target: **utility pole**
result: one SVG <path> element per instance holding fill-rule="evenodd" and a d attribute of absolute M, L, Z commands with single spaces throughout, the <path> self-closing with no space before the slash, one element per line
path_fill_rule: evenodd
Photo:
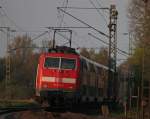
<path fill-rule="evenodd" d="M 6 77 L 5 81 L 5 85 L 6 97 L 7 99 L 7 94 L 8 82 L 10 81 L 11 75 L 11 65 L 10 67 L 11 64 L 11 60 L 10 62 L 11 58 L 10 60 L 9 47 L 9 40 L 10 32 L 10 28 L 8 27 L 6 27 L 7 33 L 7 48 L 5 61 L 6 67 L 5 65 L 6 69 L 6 73 L 5 76 L 6 74 L 5 78 Z"/>
<path fill-rule="evenodd" d="M 129 55 L 132 55 L 133 54 L 132 41 L 132 32 L 129 32 Z"/>
<path fill-rule="evenodd" d="M 132 41 L 132 31 L 125 33 L 123 33 L 123 35 L 127 35 L 128 37 L 129 43 L 129 47 L 128 54 L 131 56 L 133 54 Z"/>
<path fill-rule="evenodd" d="M 6 39 L 7 45 L 6 53 L 5 62 L 5 88 L 6 94 L 5 92 L 7 98 L 7 91 L 8 85 L 8 81 L 10 81 L 11 75 L 11 65 L 10 67 L 11 63 L 10 59 L 11 61 L 10 56 L 9 46 L 10 32 L 10 27 L 0 27 L 1 31 L 5 33 L 6 33 L 7 37 L 7 41 Z"/>
<path fill-rule="evenodd" d="M 116 78 L 116 67 L 117 51 L 117 19 L 118 13 L 116 9 L 116 6 L 115 5 L 111 5 L 110 8 L 110 19 L 108 29 L 109 27 L 109 45 L 108 60 L 108 67 L 109 65 L 108 78 L 109 86 L 108 93 L 109 99 L 112 96 L 114 96 L 114 90 L 112 86 L 113 85 L 115 84 L 112 84 Z M 112 73 L 111 69 L 113 69 L 114 73 Z"/>
<path fill-rule="evenodd" d="M 141 119 L 147 119 L 144 117 L 148 116 L 146 117 L 150 118 L 150 82 L 149 78 L 145 77 L 145 73 L 147 73 L 147 71 L 145 69 L 146 60 L 145 59 L 146 54 L 145 52 L 147 47 L 148 47 L 145 41 L 144 42 L 145 38 L 147 42 L 147 37 L 148 39 L 146 32 L 147 29 L 145 28 L 147 23 L 147 18 L 148 8 L 148 4 L 149 0 L 143 0 L 145 5 L 145 13 L 144 18 L 145 22 L 144 29 L 144 34 L 143 32 L 144 36 L 143 45 L 142 43 L 143 47 L 142 49 L 143 49 L 142 64 L 142 74 L 141 89 L 141 113 L 142 111 L 141 115 L 142 113 L 141 117 L 142 115 Z"/>

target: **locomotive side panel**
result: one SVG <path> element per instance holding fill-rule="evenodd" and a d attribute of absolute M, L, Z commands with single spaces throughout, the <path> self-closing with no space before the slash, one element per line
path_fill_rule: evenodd
<path fill-rule="evenodd" d="M 37 72 L 35 85 L 36 91 L 36 96 L 40 96 L 41 84 L 42 70 L 41 63 L 42 65 L 43 56 L 42 54 L 39 58 L 39 60 L 37 68 Z"/>

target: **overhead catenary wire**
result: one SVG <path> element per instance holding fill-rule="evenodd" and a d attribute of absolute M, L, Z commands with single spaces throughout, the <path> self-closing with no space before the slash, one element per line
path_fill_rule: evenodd
<path fill-rule="evenodd" d="M 99 5 L 100 7 L 104 6 L 103 5 L 102 6 L 98 0 L 96 0 L 98 6 Z M 104 13 L 105 12 L 110 13 L 109 12 L 105 10 L 105 11 L 102 9 Z"/>
<path fill-rule="evenodd" d="M 48 31 L 44 31 L 44 32 L 38 35 L 33 38 L 31 38 L 31 41 L 37 40 L 39 38 L 48 33 Z M 7 32 L 5 30 L 1 29 L 0 30 L 0 31 L 6 34 L 7 36 Z M 23 31 L 26 33 L 28 32 Z M 15 30 L 14 32 L 16 32 Z M 7 27 L 6 26 L 6 28 L 7 28 Z M 11 31 L 11 30 L 10 29 L 10 31 Z M 11 37 L 11 34 L 10 35 Z"/>
<path fill-rule="evenodd" d="M 65 39 L 67 39 L 67 42 L 68 44 L 70 39 L 64 35 L 58 32 L 56 33 L 61 36 Z M 79 44 L 78 44 L 74 41 L 72 41 L 75 45 L 79 46 Z M 67 43 L 62 44 L 65 45 Z"/>
<path fill-rule="evenodd" d="M 33 41 L 39 38 L 48 33 L 48 31 L 46 31 L 38 35 L 31 39 L 31 41 Z"/>
<path fill-rule="evenodd" d="M 78 18 L 67 12 L 63 10 L 59 7 L 56 8 L 60 10 L 61 10 L 61 11 L 75 19 L 80 22 L 87 26 L 88 26 L 102 35 L 108 38 L 109 38 L 109 35 L 108 35 L 104 33 L 92 26 L 82 20 L 81 20 Z"/>
<path fill-rule="evenodd" d="M 62 28 L 70 29 L 71 28 L 71 29 L 82 29 L 82 28 L 85 29 L 85 28 L 92 28 L 88 26 L 88 27 L 83 27 L 83 26 L 76 26 L 74 27 L 74 26 L 70 26 L 64 20 L 61 21 L 64 23 L 65 26 L 62 27 L 45 27 L 49 29 L 54 29 L 54 28 L 58 28 L 61 29 Z M 78 9 L 79 7 L 68 7 L 67 5 L 66 7 L 59 7 L 60 8 L 66 9 L 69 8 L 69 9 Z M 74 32 L 74 35 L 77 36 L 79 38 L 78 33 L 74 30 L 71 31 Z M 58 33 L 59 35 L 62 36 L 63 38 L 68 39 L 68 38 L 66 38 L 66 36 L 62 35 L 62 34 Z M 72 41 L 73 43 L 79 47 L 79 45 L 76 42 Z M 70 42 L 65 43 L 62 45 L 66 44 Z M 91 9 L 91 8 L 86 8 L 86 9 Z M 105 10 L 106 8 L 104 8 Z M 59 16 L 57 16 L 59 18 Z M 60 11 L 60 10 L 57 10 Z M 82 9 L 82 8 L 81 8 Z M 93 9 L 93 8 L 92 9 Z M 95 8 L 94 9 L 95 9 Z M 103 8 L 102 8 L 103 9 Z M 61 17 L 61 16 L 60 16 Z M 81 39 L 81 38 L 80 39 Z"/>
<path fill-rule="evenodd" d="M 99 10 L 100 9 L 96 9 L 96 11 L 99 13 L 100 17 L 101 15 L 106 25 L 107 27 L 107 24 L 108 26 L 107 21 L 105 17 Z M 89 0 L 89 2 L 94 6 L 92 7 L 96 8 L 96 6 L 92 0 Z"/>
<path fill-rule="evenodd" d="M 128 53 L 124 51 L 119 49 L 118 47 L 117 49 L 118 51 L 117 52 L 122 55 L 124 56 L 128 56 L 129 54 Z M 110 44 L 106 42 L 99 38 L 98 38 L 95 36 L 89 33 L 89 35 L 90 35 L 102 42 L 107 45 L 108 45 Z M 69 38 L 62 34 L 58 32 L 57 34 L 61 36 L 69 41 Z M 76 44 L 78 47 L 76 49 L 81 49 L 83 48 L 81 47 L 79 47 L 79 45 L 75 42 L 73 40 L 74 44 Z M 102 49 L 97 47 L 95 48 L 90 48 L 82 47 L 88 49 Z M 65 43 L 61 45 L 65 45 L 69 43 L 70 42 L 65 42 Z"/>
<path fill-rule="evenodd" d="M 102 10 L 109 10 L 109 8 L 105 7 L 94 7 L 96 8 L 90 7 L 77 7 L 74 6 L 70 7 L 60 7 L 58 8 L 62 8 L 65 9 L 63 8 L 71 9 L 75 9 L 86 10 L 90 9 L 89 10 L 101 9 Z"/>
<path fill-rule="evenodd" d="M 101 7 L 103 6 L 98 2 L 98 0 L 95 1 L 97 2 L 98 5 Z M 100 0 L 99 1 L 100 1 Z"/>
<path fill-rule="evenodd" d="M 87 34 L 98 40 L 102 42 L 107 45 L 108 45 L 110 44 L 106 42 L 101 39 L 90 33 Z M 117 49 L 118 51 L 124 54 L 129 55 L 128 53 L 118 48 Z"/>
<path fill-rule="evenodd" d="M 64 0 L 63 5 L 64 7 L 65 5 L 65 9 L 64 9 L 66 12 L 68 4 L 69 1 L 68 0 Z M 65 13 L 63 13 L 60 23 L 60 27 L 61 27 L 64 19 Z M 65 4 L 66 2 L 66 6 Z"/>
<path fill-rule="evenodd" d="M 1 11 L 2 10 L 4 14 L 11 23 L 15 25 L 15 27 L 22 31 L 24 31 L 21 27 L 16 24 L 15 21 L 14 21 L 9 17 L 5 11 L 5 7 L 3 6 L 4 7 L 0 7 Z"/>
<path fill-rule="evenodd" d="M 36 38 L 36 37 L 31 40 L 37 39 L 38 37 Z M 68 0 L 67 0 L 68 1 Z M 40 37 L 40 36 L 39 37 Z"/>
<path fill-rule="evenodd" d="M 45 28 L 52 29 L 87 29 L 91 27 L 89 27 L 77 26 L 67 26 L 63 27 L 47 27 Z"/>

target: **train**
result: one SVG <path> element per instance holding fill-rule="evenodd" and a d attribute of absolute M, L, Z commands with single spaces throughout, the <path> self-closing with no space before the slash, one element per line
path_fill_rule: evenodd
<path fill-rule="evenodd" d="M 47 53 L 41 53 L 38 63 L 36 80 L 36 84 L 35 88 L 36 92 L 36 97 L 48 101 L 48 104 L 52 106 L 66 104 L 64 105 L 75 104 L 82 102 L 98 102 L 103 101 L 103 100 L 108 98 L 108 82 L 109 84 L 108 77 L 108 72 L 109 68 L 108 67 L 101 64 L 95 62 L 83 56 L 76 52 L 77 51 L 73 48 L 68 47 L 64 46 L 57 46 L 54 48 L 49 49 Z M 110 72 L 114 72 L 112 68 Z"/>

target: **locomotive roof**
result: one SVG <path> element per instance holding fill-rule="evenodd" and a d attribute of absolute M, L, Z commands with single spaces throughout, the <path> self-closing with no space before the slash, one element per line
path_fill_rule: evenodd
<path fill-rule="evenodd" d="M 51 48 L 47 51 L 50 53 L 64 53 L 73 54 L 77 54 L 76 50 L 73 48 L 65 46 L 56 46 L 56 48 Z"/>

